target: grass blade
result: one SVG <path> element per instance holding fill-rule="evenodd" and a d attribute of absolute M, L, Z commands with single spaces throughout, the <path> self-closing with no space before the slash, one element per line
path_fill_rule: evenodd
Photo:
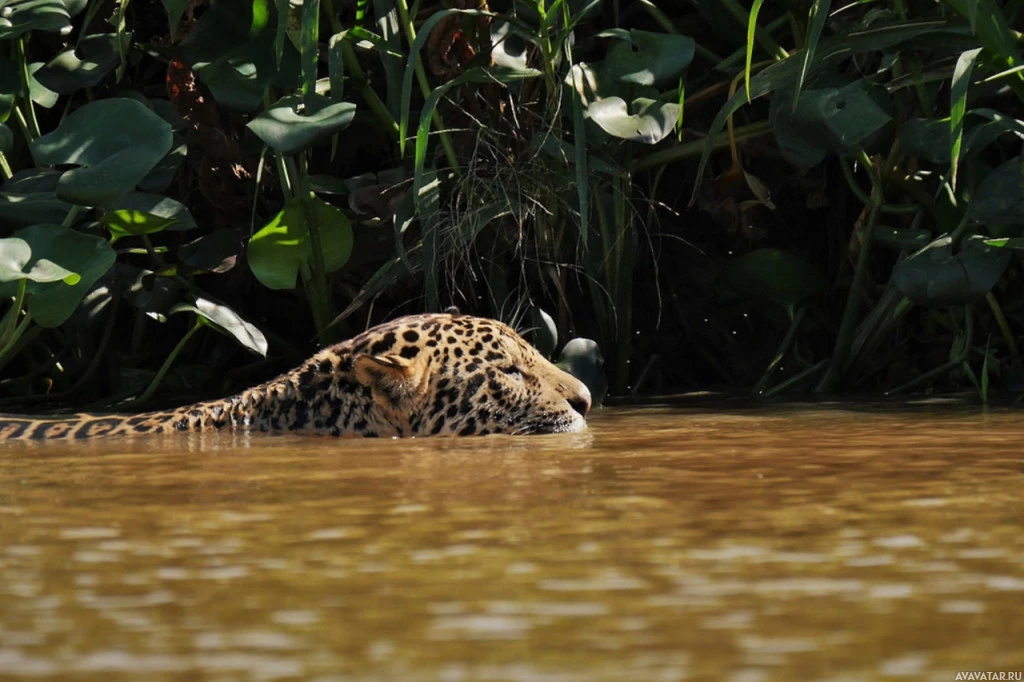
<path fill-rule="evenodd" d="M 977 48 L 962 53 L 957 61 L 951 84 L 950 135 L 950 160 L 951 164 L 949 180 L 951 188 L 955 190 L 956 186 L 956 180 L 963 135 L 963 119 L 966 112 L 966 102 L 972 71 L 982 48 Z"/>
<path fill-rule="evenodd" d="M 826 21 L 830 10 L 831 0 L 816 0 L 812 5 L 809 21 L 809 26 L 804 49 L 801 71 L 794 93 L 794 99 L 793 106 L 795 111 L 801 89 L 805 81 Z M 749 55 L 748 57 L 748 70 L 749 66 Z"/>
<path fill-rule="evenodd" d="M 320 0 L 305 0 L 302 7 L 300 40 L 301 48 L 302 94 L 308 106 L 316 91 L 319 17 Z"/>
<path fill-rule="evenodd" d="M 745 69 L 745 90 L 748 103 L 751 101 L 750 86 L 751 70 L 755 31 L 757 26 L 757 18 L 764 0 L 754 0 L 753 6 L 750 13 L 748 22 Z"/>

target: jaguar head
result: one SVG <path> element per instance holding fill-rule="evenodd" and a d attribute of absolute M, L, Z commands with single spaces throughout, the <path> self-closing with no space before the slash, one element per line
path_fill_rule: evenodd
<path fill-rule="evenodd" d="M 508 326 L 497 321 L 464 315 L 434 314 L 402 318 L 389 325 L 383 336 L 370 344 L 353 359 L 355 380 L 371 390 L 374 401 L 402 435 L 464 435 L 553 433 L 582 431 L 586 426 L 585 418 L 591 406 L 590 392 L 582 382 L 552 364 Z"/>

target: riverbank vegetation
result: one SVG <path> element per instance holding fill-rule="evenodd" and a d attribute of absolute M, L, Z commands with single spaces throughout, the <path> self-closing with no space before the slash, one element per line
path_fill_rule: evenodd
<path fill-rule="evenodd" d="M 854 2 L 606 2 L 579 0 L 466 1 L 342 0 L 0 0 L 0 410 L 75 407 L 131 409 L 234 391 L 295 364 L 317 348 L 394 315 L 447 308 L 514 321 L 557 358 L 558 338 L 589 337 L 599 342 L 612 395 L 731 387 L 763 395 L 851 391 L 882 393 L 973 387 L 981 397 L 1019 390 L 1024 304 L 1019 250 L 1024 244 L 1024 70 L 1020 2 L 988 0 Z"/>

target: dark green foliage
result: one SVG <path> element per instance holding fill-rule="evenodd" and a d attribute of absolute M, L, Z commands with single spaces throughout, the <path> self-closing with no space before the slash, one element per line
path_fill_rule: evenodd
<path fill-rule="evenodd" d="M 732 385 L 769 393 L 802 389 L 893 388 L 971 381 L 985 398 L 1019 367 L 1015 337 L 1024 320 L 1017 250 L 1024 244 L 1024 173 L 1019 154 L 1024 134 L 1019 2 L 944 0 L 939 3 L 759 3 L 750 12 L 730 0 L 690 3 L 517 0 L 410 7 L 406 0 L 363 2 L 256 0 L 164 1 L 9 0 L 0 7 L 0 294 L 0 403 L 43 401 L 47 391 L 68 402 L 149 399 L 163 385 L 181 399 L 247 385 L 330 341 L 388 315 L 457 305 L 465 311 L 510 319 L 544 308 L 536 338 L 555 354 L 558 337 L 593 336 L 601 348 L 576 338 L 561 356 L 600 389 L 602 363 L 613 394 Z M 226 377 L 245 360 L 238 347 L 272 359 Z"/>

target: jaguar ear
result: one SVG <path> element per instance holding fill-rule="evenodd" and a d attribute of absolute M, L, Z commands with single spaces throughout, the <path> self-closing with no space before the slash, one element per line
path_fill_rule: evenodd
<path fill-rule="evenodd" d="M 403 400 L 413 397 L 418 391 L 422 382 L 422 368 L 414 360 L 395 354 L 372 355 L 361 354 L 354 359 L 354 378 L 362 385 L 368 387 L 376 393 L 385 396 L 396 408 Z"/>

